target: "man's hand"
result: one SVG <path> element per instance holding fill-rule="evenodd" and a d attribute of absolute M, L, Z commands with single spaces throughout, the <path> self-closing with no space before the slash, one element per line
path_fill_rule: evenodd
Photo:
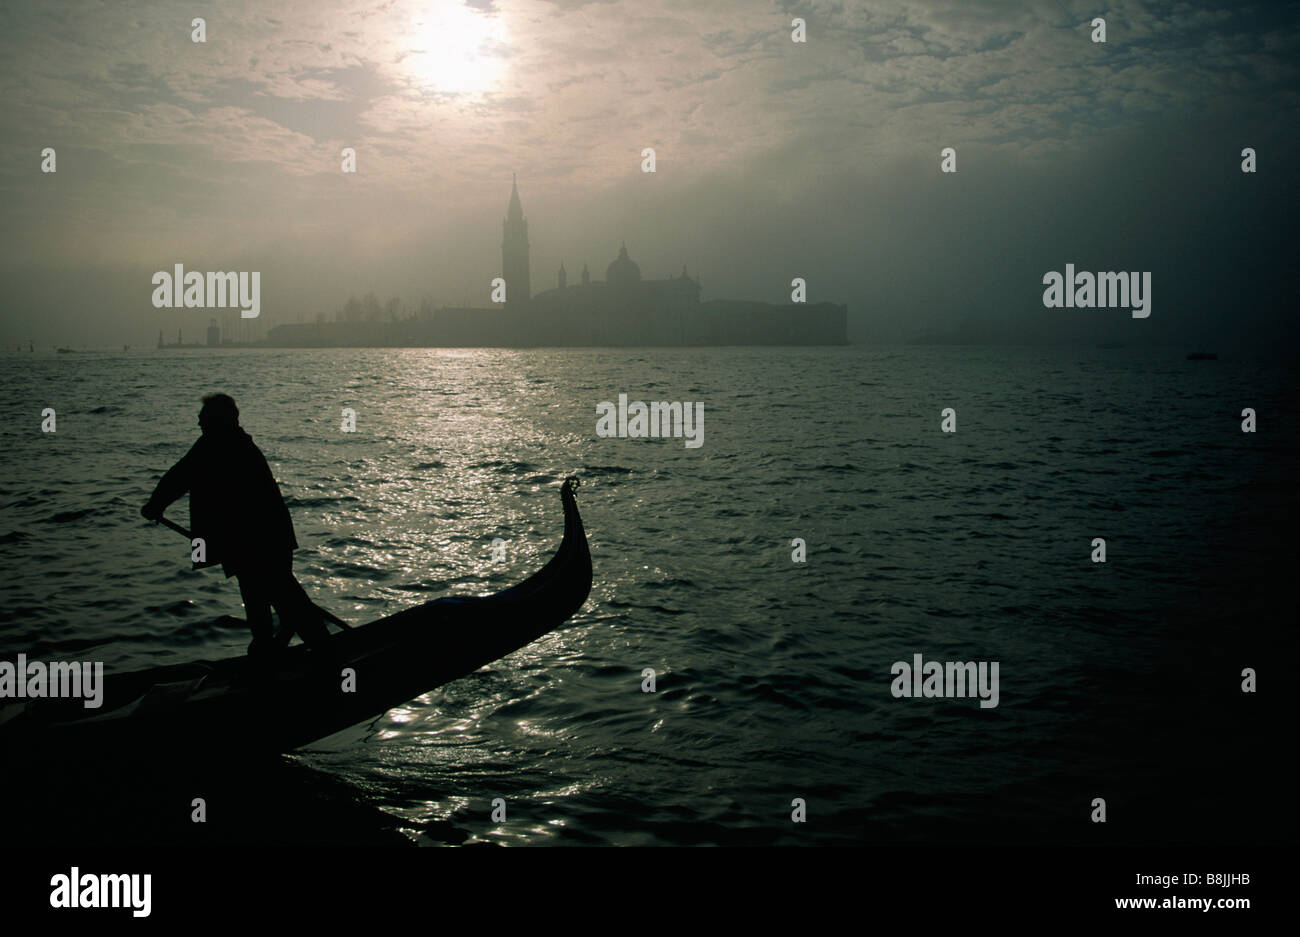
<path fill-rule="evenodd" d="M 140 513 L 143 517 L 149 520 L 156 521 L 162 516 L 162 509 L 151 500 L 142 506 Z"/>

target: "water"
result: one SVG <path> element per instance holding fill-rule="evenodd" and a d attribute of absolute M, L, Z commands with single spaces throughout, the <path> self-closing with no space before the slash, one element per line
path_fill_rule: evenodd
<path fill-rule="evenodd" d="M 286 494 L 299 536 L 296 574 L 321 605 L 358 624 L 444 594 L 493 592 L 539 568 L 560 540 L 559 481 L 574 472 L 596 572 L 590 601 L 567 626 L 503 660 L 221 788 L 246 820 L 235 840 L 671 844 L 1282 839 L 1260 805 L 1284 777 L 1276 758 L 1278 655 L 1292 653 L 1297 413 L 1286 366 L 1249 359 L 1190 362 L 1171 349 L 856 347 L 839 349 L 397 350 L 228 350 L 0 356 L 7 406 L 0 450 L 0 650 L 133 669 L 244 652 L 238 587 L 218 571 L 191 572 L 185 540 L 137 515 L 158 477 L 193 443 L 200 395 L 229 391 Z M 927 659 L 1000 661 L 1000 706 L 981 710 L 975 700 L 893 699 L 890 666 L 919 652 Z M 704 442 L 596 438 L 595 404 L 630 398 L 704 402 Z M 153 836 L 147 803 L 112 833 L 117 839 Z M 1243 666 L 1268 671 L 1258 697 L 1239 692 Z M 1108 798 L 1107 826 L 1087 821 L 1093 796 Z M 1259 433 L 1239 431 L 1244 406 L 1259 413 Z M 957 434 L 938 431 L 943 408 L 956 408 Z M 357 433 L 340 432 L 341 408 L 357 410 Z M 1108 563 L 1091 563 L 1092 538 L 1106 538 Z M 42 407 L 57 410 L 57 433 L 40 432 Z M 807 801 L 808 823 L 791 823 L 792 799 Z M 807 563 L 791 562 L 792 538 L 807 540 Z M 494 537 L 508 541 L 506 563 L 490 562 Z M 657 693 L 642 693 L 642 669 L 657 671 Z M 490 822 L 495 797 L 507 801 L 507 822 Z M 185 500 L 168 515 L 186 522 Z"/>

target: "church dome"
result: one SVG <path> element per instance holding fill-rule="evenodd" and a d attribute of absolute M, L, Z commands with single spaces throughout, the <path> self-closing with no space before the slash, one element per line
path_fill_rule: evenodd
<path fill-rule="evenodd" d="M 607 283 L 612 286 L 620 286 L 637 283 L 641 280 L 640 266 L 630 259 L 625 244 L 621 248 L 618 258 L 608 265 L 606 279 Z"/>

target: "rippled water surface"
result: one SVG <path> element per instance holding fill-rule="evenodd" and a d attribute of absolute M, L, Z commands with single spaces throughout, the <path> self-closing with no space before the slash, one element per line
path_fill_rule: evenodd
<path fill-rule="evenodd" d="M 1252 360 L 1186 361 L 1174 350 L 859 348 L 842 349 L 181 351 L 0 357 L 7 402 L 0 465 L 3 650 L 133 669 L 244 652 L 238 587 L 216 570 L 191 572 L 185 540 L 137 515 L 158 476 L 193 443 L 200 395 L 227 390 L 279 479 L 298 530 L 297 576 L 322 605 L 359 624 L 447 593 L 485 593 L 517 581 L 544 563 L 562 534 L 558 482 L 576 473 L 596 572 L 590 601 L 567 626 L 501 661 L 298 753 L 275 770 L 285 790 L 317 790 L 359 809 L 337 819 L 341 841 L 373 822 L 412 842 L 667 844 L 1080 839 L 1097 835 L 1087 816 L 1092 797 L 1109 797 L 1113 837 L 1269 837 L 1249 801 L 1277 780 L 1260 699 L 1239 693 L 1240 671 L 1289 650 L 1298 423 L 1286 367 Z M 974 700 L 893 699 L 889 667 L 918 653 L 928 659 L 1000 661 L 1000 706 L 982 710 Z M 704 403 L 704 443 L 596 437 L 595 405 L 618 396 Z M 267 839 L 295 811 L 291 796 L 263 823 Z M 1260 433 L 1239 431 L 1245 406 L 1259 413 Z M 1107 538 L 1108 563 L 1091 563 L 1092 538 Z M 341 408 L 357 410 L 357 433 L 340 432 Z M 57 433 L 40 432 L 42 407 L 57 410 Z M 939 432 L 943 408 L 957 410 L 957 433 Z M 791 823 L 792 799 L 807 801 L 808 823 Z M 494 797 L 508 802 L 506 823 L 489 820 Z M 807 563 L 791 562 L 794 537 L 807 540 Z M 491 563 L 494 537 L 507 541 L 507 562 Z M 657 693 L 641 692 L 645 667 L 657 671 Z"/>

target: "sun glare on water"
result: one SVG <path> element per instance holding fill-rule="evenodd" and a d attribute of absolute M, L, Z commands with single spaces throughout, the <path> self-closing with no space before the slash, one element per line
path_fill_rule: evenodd
<path fill-rule="evenodd" d="M 447 1 L 427 5 L 416 13 L 410 45 L 411 52 L 405 61 L 414 80 L 429 90 L 441 93 L 481 93 L 493 89 L 505 69 L 505 28 L 500 16 L 485 14 L 456 2 Z"/>

